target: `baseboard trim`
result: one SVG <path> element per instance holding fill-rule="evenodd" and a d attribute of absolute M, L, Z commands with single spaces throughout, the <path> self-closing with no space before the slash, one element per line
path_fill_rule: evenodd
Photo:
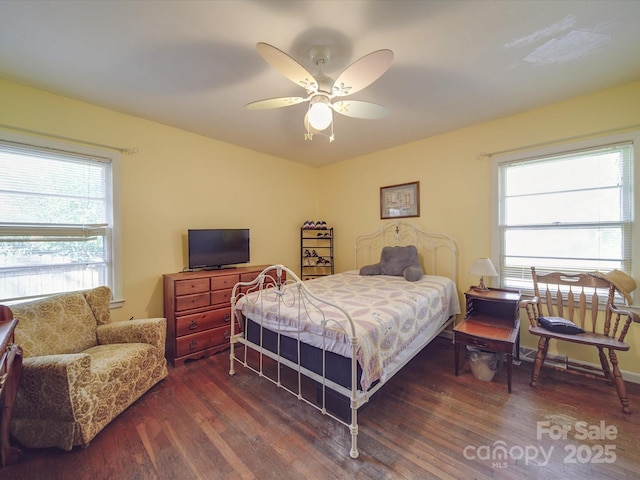
<path fill-rule="evenodd" d="M 600 368 L 600 365 L 587 362 L 577 362 L 565 356 L 549 354 L 546 356 L 550 359 L 556 360 L 555 367 L 562 369 L 562 363 L 566 363 L 568 361 L 591 367 Z M 524 361 L 533 364 L 537 350 L 527 347 L 520 346 L 520 362 Z M 621 371 L 624 381 L 640 385 L 640 373 L 623 370 Z M 441 337 L 446 338 L 453 341 L 453 334 L 451 330 L 446 330 L 440 333 Z"/>
<path fill-rule="evenodd" d="M 596 368 L 600 368 L 600 364 L 595 364 L 588 362 L 578 362 L 569 358 L 566 356 L 554 355 L 548 354 L 547 357 L 555 360 L 561 363 L 553 364 L 558 368 L 562 368 L 561 362 L 571 361 L 578 364 Z M 520 346 L 520 360 L 533 363 L 537 350 L 527 347 Z M 631 383 L 640 384 L 640 373 L 633 372 L 622 370 L 621 372 L 625 381 Z"/>

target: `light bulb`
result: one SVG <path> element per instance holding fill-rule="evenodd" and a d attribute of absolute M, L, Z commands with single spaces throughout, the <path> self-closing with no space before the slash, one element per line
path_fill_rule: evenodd
<path fill-rule="evenodd" d="M 310 107 L 308 115 L 308 119 L 310 124 L 315 130 L 320 131 L 325 130 L 332 122 L 332 111 L 328 104 L 320 101 L 315 103 Z"/>

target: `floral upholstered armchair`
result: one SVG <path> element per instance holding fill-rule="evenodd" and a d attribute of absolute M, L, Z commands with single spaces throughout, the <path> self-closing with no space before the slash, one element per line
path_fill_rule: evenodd
<path fill-rule="evenodd" d="M 21 444 L 29 448 L 55 447 L 70 450 L 75 446 L 85 446 L 111 421 L 159 381 L 167 376 L 167 368 L 164 356 L 166 322 L 165 318 L 143 319 L 117 322 L 111 321 L 109 305 L 112 293 L 106 286 L 82 292 L 62 294 L 11 307 L 18 324 L 15 330 L 15 341 L 23 350 L 23 368 L 9 433 Z"/>

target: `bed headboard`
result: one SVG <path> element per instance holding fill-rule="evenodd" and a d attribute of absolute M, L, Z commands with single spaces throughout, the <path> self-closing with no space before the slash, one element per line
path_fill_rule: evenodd
<path fill-rule="evenodd" d="M 365 265 L 375 264 L 379 262 L 383 246 L 400 246 L 415 245 L 424 270 L 426 274 L 446 276 L 456 282 L 457 270 L 457 249 L 452 238 L 447 235 L 438 233 L 431 233 L 424 231 L 414 224 L 402 221 L 396 221 L 387 223 L 375 232 L 356 237 L 354 247 L 355 268 L 358 269 Z"/>

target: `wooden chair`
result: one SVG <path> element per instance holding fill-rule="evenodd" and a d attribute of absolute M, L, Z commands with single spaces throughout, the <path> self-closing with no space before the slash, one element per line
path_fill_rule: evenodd
<path fill-rule="evenodd" d="M 627 351 L 630 347 L 624 340 L 632 321 L 640 322 L 640 317 L 635 313 L 616 307 L 613 302 L 616 289 L 613 283 L 604 278 L 588 274 L 568 274 L 560 272 L 554 272 L 544 275 L 537 275 L 535 267 L 531 268 L 534 286 L 534 299 L 521 301 L 520 306 L 526 310 L 530 322 L 529 333 L 540 336 L 532 374 L 530 385 L 536 388 L 542 364 L 547 360 L 547 353 L 550 340 L 565 341 L 597 348 L 602 369 L 564 360 L 562 370 L 604 380 L 615 385 L 624 413 L 630 413 L 626 387 L 618 366 L 616 351 Z M 559 333 L 540 326 L 539 318 L 544 317 L 561 317 L 570 320 L 586 332 L 578 334 Z M 600 312 L 601 298 L 608 299 Z M 627 296 L 627 292 L 621 292 L 623 296 Z"/>

